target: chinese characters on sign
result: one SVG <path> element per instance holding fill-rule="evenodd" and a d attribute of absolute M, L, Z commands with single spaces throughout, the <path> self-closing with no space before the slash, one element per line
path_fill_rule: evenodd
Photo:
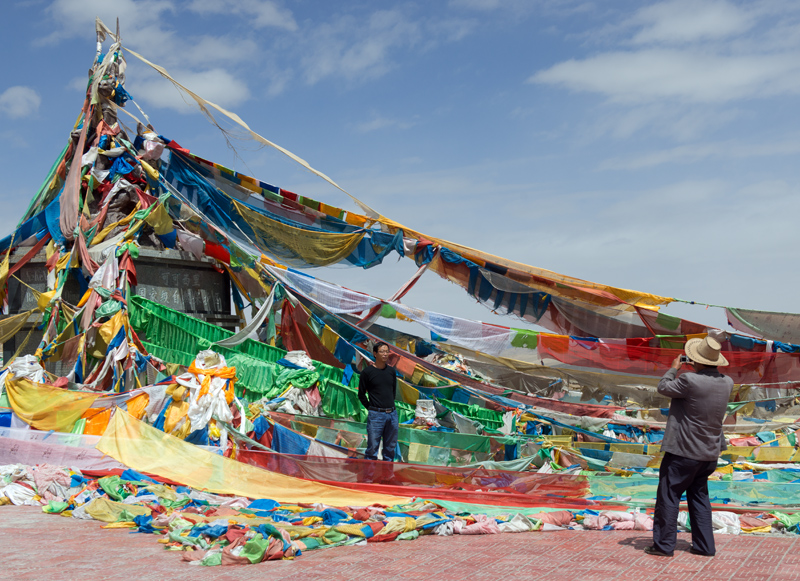
<path fill-rule="evenodd" d="M 169 308 L 188 313 L 223 313 L 229 301 L 227 283 L 224 275 L 210 269 L 199 271 L 195 268 L 172 266 L 168 269 L 162 268 L 141 269 L 137 272 L 139 285 L 134 289 L 137 295 L 159 303 Z"/>

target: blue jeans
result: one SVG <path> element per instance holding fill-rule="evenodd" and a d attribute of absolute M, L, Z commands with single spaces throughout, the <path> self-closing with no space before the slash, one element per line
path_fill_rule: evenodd
<path fill-rule="evenodd" d="M 387 412 L 368 410 L 367 427 L 367 432 L 368 442 L 365 457 L 371 460 L 377 460 L 377 454 L 380 442 L 383 441 L 383 460 L 390 461 L 394 461 L 395 452 L 397 444 L 399 425 L 397 411 Z"/>

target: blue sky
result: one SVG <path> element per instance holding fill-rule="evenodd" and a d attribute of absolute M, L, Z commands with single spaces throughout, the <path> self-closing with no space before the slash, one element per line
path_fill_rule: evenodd
<path fill-rule="evenodd" d="M 456 0 L 437 2 L 360 2 L 229 0 L 10 0 L 3 4 L 0 29 L 5 47 L 0 86 L 0 165 L 4 170 L 2 234 L 10 232 L 63 145 L 80 108 L 87 72 L 95 53 L 94 16 L 100 16 L 111 28 L 119 16 L 123 43 L 162 66 L 197 93 L 239 114 L 255 131 L 296 153 L 378 211 L 410 227 L 528 264 L 603 283 L 697 301 L 759 309 L 796 312 L 795 289 L 800 282 L 795 262 L 800 182 L 800 117 L 796 114 L 800 80 L 800 3 L 780 0 L 750 1 L 589 2 L 565 0 Z M 346 196 L 277 153 L 237 140 L 234 154 L 220 134 L 167 83 L 129 55 L 127 88 L 159 131 L 200 155 L 285 188 L 354 210 Z M 514 320 L 495 318 L 456 287 L 430 275 L 405 300 L 415 306 L 518 326 Z M 390 296 L 415 270 L 412 261 L 389 262 L 369 271 L 322 269 L 317 276 L 383 296 Z M 678 305 L 666 312 L 717 325 L 725 324 L 717 310 Z"/>

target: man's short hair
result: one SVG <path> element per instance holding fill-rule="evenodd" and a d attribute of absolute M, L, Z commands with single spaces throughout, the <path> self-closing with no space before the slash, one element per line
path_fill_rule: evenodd
<path fill-rule="evenodd" d="M 389 345 L 385 342 L 377 342 L 373 347 L 373 353 L 378 353 L 379 349 L 384 346 L 388 349 Z"/>

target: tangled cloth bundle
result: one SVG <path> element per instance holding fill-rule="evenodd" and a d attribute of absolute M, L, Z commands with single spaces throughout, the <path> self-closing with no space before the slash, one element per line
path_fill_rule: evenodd
<path fill-rule="evenodd" d="M 604 511 L 597 515 L 588 515 L 584 518 L 583 523 L 584 528 L 594 530 L 601 530 L 610 525 L 614 530 L 636 530 L 651 531 L 653 528 L 653 519 L 645 514 L 639 513 L 631 513 L 616 511 Z"/>

